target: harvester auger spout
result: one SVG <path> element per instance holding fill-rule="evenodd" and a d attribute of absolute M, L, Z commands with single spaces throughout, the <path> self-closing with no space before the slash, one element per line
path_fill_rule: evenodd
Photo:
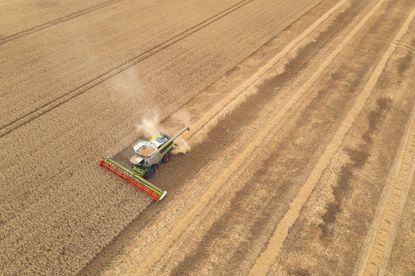
<path fill-rule="evenodd" d="M 153 176 L 156 170 L 160 164 L 168 162 L 170 159 L 170 153 L 174 146 L 174 140 L 176 139 L 190 128 L 187 127 L 181 130 L 173 137 L 163 134 L 157 135 L 150 140 L 138 140 L 133 146 L 135 154 L 129 160 L 131 167 L 130 169 L 120 163 L 125 163 L 125 160 L 115 160 L 111 158 L 106 158 L 100 161 L 99 165 L 104 168 L 112 172 L 129 183 L 133 186 L 148 194 L 152 199 L 152 200 L 157 202 L 163 199 L 168 193 L 149 182 L 147 179 Z"/>

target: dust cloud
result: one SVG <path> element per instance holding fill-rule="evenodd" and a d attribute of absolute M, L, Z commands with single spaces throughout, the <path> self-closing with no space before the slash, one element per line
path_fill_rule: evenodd
<path fill-rule="evenodd" d="M 144 138 L 149 139 L 158 134 L 164 132 L 160 124 L 159 115 L 155 113 L 151 115 L 142 119 L 141 123 L 137 124 L 136 129 L 138 133 L 139 134 L 143 136 Z"/>
<path fill-rule="evenodd" d="M 150 139 L 154 136 L 160 133 L 166 133 L 172 136 L 176 134 L 181 129 L 190 125 L 190 116 L 187 112 L 183 111 L 179 111 L 172 115 L 171 120 L 171 126 L 167 127 L 161 126 L 160 121 L 160 117 L 158 112 L 153 112 L 153 114 L 147 117 L 144 117 L 140 123 L 136 125 L 137 132 L 145 138 Z M 175 145 L 173 151 L 172 149 L 172 154 L 184 154 L 190 151 L 191 147 L 189 143 L 182 137 L 178 137 L 175 141 Z"/>

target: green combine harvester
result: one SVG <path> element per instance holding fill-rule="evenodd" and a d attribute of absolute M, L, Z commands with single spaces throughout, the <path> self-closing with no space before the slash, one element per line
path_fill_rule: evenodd
<path fill-rule="evenodd" d="M 187 127 L 180 131 L 173 137 L 163 134 L 158 135 L 149 140 L 142 139 L 136 142 L 133 146 L 134 154 L 129 160 L 130 168 L 129 168 L 110 158 L 106 158 L 100 162 L 100 166 L 107 169 L 128 182 L 135 187 L 145 192 L 151 197 L 153 201 L 160 201 L 167 195 L 166 191 L 162 190 L 147 180 L 153 176 L 160 164 L 168 162 L 171 158 L 171 152 L 175 146 L 174 141 L 176 139 L 190 128 Z"/>

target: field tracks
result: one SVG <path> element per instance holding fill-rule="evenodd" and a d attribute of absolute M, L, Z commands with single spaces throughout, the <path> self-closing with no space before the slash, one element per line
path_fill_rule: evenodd
<path fill-rule="evenodd" d="M 233 275 L 314 275 L 337 274 L 348 275 L 385 274 L 408 275 L 413 272 L 414 233 L 415 137 L 415 62 L 415 0 L 303 0 L 153 1 L 95 0 L 85 3 L 75 0 L 59 3 L 38 0 L 28 3 L 18 0 L 4 5 L 6 27 L 0 41 L 5 73 L 0 76 L 4 89 L 4 117 L 0 124 L 0 140 L 3 145 L 0 225 L 1 275 L 29 274 L 134 275 Z M 166 200 L 156 205 L 144 194 L 96 167 L 101 155 L 112 156 L 128 167 L 133 153 L 132 142 L 155 133 L 171 133 L 186 125 L 191 129 L 182 136 L 192 148 L 161 167 L 151 181 L 170 192 Z M 15 39 L 1 45 L 2 39 L 60 18 L 64 21 Z M 83 10 L 87 13 L 70 19 L 64 17 Z M 75 39 L 70 35 L 79 31 L 83 33 Z M 150 108 L 136 108 L 143 103 Z M 179 154 L 182 141 L 177 141 Z"/>
<path fill-rule="evenodd" d="M 261 77 L 276 64 L 282 60 L 291 52 L 298 47 L 300 43 L 304 41 L 314 30 L 324 22 L 336 11 L 350 0 L 343 0 L 339 2 L 311 25 L 302 33 L 287 45 L 276 55 L 272 58 L 254 74 L 242 83 L 217 104 L 211 109 L 201 118 L 197 122 L 193 124 L 190 132 L 185 134 L 184 137 L 189 140 L 207 131 L 214 126 L 217 121 L 228 113 L 249 95 L 249 88 L 253 87 Z"/>
<path fill-rule="evenodd" d="M 306 182 L 290 205 L 289 210 L 277 226 L 267 246 L 255 263 L 251 269 L 250 275 L 265 275 L 278 255 L 281 249 L 290 229 L 297 219 L 302 208 L 311 194 L 325 169 L 329 164 L 332 157 L 341 145 L 345 137 L 358 115 L 364 107 L 367 100 L 370 96 L 387 63 L 397 46 L 394 42 L 388 48 L 372 73 L 367 83 L 357 98 L 353 106 L 337 131 L 331 142 L 328 146 L 311 173 Z M 340 48 L 344 48 L 349 42 L 355 34 L 359 32 L 382 5 L 386 1 L 379 1 L 365 17 L 357 25 L 334 53 L 339 52 Z M 415 14 L 415 10 L 413 10 L 408 18 L 404 23 L 395 37 L 394 41 L 400 41 L 408 29 L 409 25 L 412 21 Z"/>
<path fill-rule="evenodd" d="M 76 11 L 67 15 L 55 19 L 18 32 L 4 37 L 0 38 L 0 46 L 6 43 L 27 35 L 36 32 L 40 31 L 47 28 L 70 20 L 75 18 L 95 11 L 101 8 L 103 8 L 118 2 L 125 1 L 123 0 L 111 0 L 104 2 L 85 9 Z"/>
<path fill-rule="evenodd" d="M 355 271 L 355 275 L 383 275 L 385 270 L 394 241 L 396 232 L 411 184 L 414 177 L 415 167 L 415 108 L 414 106 L 407 129 L 407 134 L 402 140 L 399 151 L 395 159 L 394 165 L 389 176 L 388 183 L 383 192 L 374 220 L 372 224 L 366 244 Z"/>
<path fill-rule="evenodd" d="M 0 126 L 0 138 L 12 132 L 20 127 L 45 114 L 51 111 L 65 103 L 81 95 L 98 85 L 137 64 L 188 37 L 194 33 L 212 24 L 226 16 L 252 2 L 254 0 L 242 0 L 201 22 L 157 45 L 145 51 L 123 63 L 109 70 L 89 81 L 76 88 L 69 91 L 50 101 L 45 103 L 28 113 L 4 125 Z"/>
<path fill-rule="evenodd" d="M 206 208 L 215 197 L 219 190 L 230 189 L 226 185 L 226 181 L 239 170 L 244 164 L 248 157 L 252 155 L 258 144 L 262 142 L 271 130 L 281 123 L 287 113 L 300 103 L 302 98 L 310 89 L 321 74 L 336 57 L 338 53 L 342 51 L 344 46 L 338 48 L 326 61 L 323 65 L 317 69 L 309 80 L 277 111 L 272 116 L 275 120 L 267 122 L 255 137 L 233 161 L 221 174 L 217 175 L 215 182 L 211 183 L 202 197 L 200 195 L 198 201 L 187 212 L 177 219 L 176 223 L 168 228 L 164 229 L 165 233 L 162 240 L 157 240 L 152 246 L 153 249 L 149 252 L 146 259 L 142 260 L 140 267 L 135 267 L 133 271 L 123 271 L 129 273 L 146 273 L 158 262 L 163 253 L 167 251 L 172 244 Z M 348 1 L 344 0 L 339 3 L 320 18 L 312 27 L 315 28 L 323 22 L 343 5 Z M 356 33 L 353 33 L 348 40 L 344 42 L 345 46 Z M 309 29 L 306 33 L 311 32 Z"/>
<path fill-rule="evenodd" d="M 384 189 L 373 221 L 363 250 L 355 269 L 355 275 L 383 275 L 385 271 L 392 248 L 399 223 L 410 187 L 414 177 L 415 169 L 415 105 L 411 113 L 404 136 L 401 142 L 392 168 L 389 174 L 387 184 Z M 406 20 L 397 37 L 391 45 L 390 50 L 393 51 L 396 47 L 401 46 L 399 42 L 408 29 L 415 17 L 415 8 Z"/>

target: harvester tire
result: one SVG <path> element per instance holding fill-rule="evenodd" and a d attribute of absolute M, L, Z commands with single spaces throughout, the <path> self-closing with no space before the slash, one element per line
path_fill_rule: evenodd
<path fill-rule="evenodd" d="M 144 175 L 144 178 L 149 179 L 153 177 L 156 171 L 156 168 L 157 167 L 153 166 L 149 168 Z"/>
<path fill-rule="evenodd" d="M 170 153 L 168 153 L 163 157 L 162 162 L 162 163 L 166 163 L 170 161 L 171 160 L 171 156 Z"/>

